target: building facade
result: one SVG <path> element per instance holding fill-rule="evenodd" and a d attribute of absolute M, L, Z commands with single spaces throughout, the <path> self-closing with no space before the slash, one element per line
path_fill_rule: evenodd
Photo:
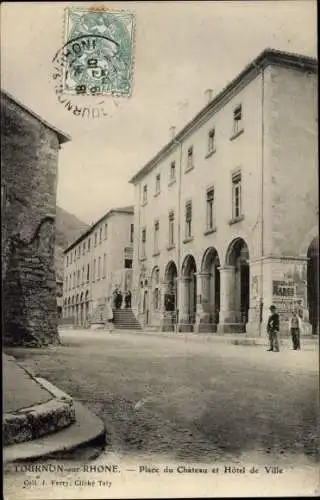
<path fill-rule="evenodd" d="M 56 288 L 54 257 L 57 171 L 60 145 L 70 140 L 67 136 L 44 120 L 7 93 L 1 91 L 1 183 L 2 205 L 1 223 L 2 227 L 2 275 L 4 310 L 4 343 L 16 345 L 41 345 L 58 342 Z"/>
<path fill-rule="evenodd" d="M 133 206 L 111 210 L 95 223 L 82 235 L 65 250 L 64 255 L 63 315 L 63 323 L 78 326 L 86 327 L 93 323 L 104 322 L 104 318 L 98 317 L 102 312 L 108 298 L 117 286 L 123 293 L 131 289 L 134 229 L 133 224 Z"/>
<path fill-rule="evenodd" d="M 318 283 L 314 276 L 318 266 L 317 120 L 317 64 L 316 59 L 267 49 L 251 63 L 223 90 L 215 97 L 177 134 L 131 180 L 135 188 L 135 217 L 133 302 L 135 314 L 143 324 L 166 330 L 193 331 L 249 332 L 260 334 L 269 313 L 269 306 L 274 303 L 279 309 L 284 325 L 291 310 L 299 304 L 303 310 L 306 331 L 316 331 L 318 320 Z"/>

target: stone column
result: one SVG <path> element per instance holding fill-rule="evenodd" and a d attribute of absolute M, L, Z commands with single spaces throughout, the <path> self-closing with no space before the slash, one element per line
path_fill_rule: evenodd
<path fill-rule="evenodd" d="M 178 322 L 178 331 L 183 332 L 188 332 L 192 331 L 192 326 L 190 323 L 189 298 L 189 286 L 190 278 L 186 277 L 178 277 L 178 309 L 179 313 Z"/>
<path fill-rule="evenodd" d="M 211 274 L 207 272 L 201 272 L 196 274 L 197 280 L 197 295 L 198 299 L 197 302 L 196 317 L 195 332 L 212 332 L 212 325 L 210 309 L 211 309 L 210 284 L 210 280 Z"/>
<path fill-rule="evenodd" d="M 220 268 L 220 320 L 218 328 L 218 332 L 234 332 L 235 317 L 235 313 L 234 309 L 235 305 L 235 266 L 225 266 Z"/>

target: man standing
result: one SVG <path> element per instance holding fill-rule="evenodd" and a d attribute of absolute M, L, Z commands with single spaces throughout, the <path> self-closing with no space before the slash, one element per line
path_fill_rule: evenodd
<path fill-rule="evenodd" d="M 273 305 L 270 306 L 270 311 L 271 313 L 268 320 L 267 326 L 267 330 L 269 337 L 269 342 L 270 346 L 268 350 L 268 351 L 272 351 L 279 352 L 279 328 L 280 330 L 279 321 L 279 315 L 276 311 L 276 307 Z"/>
<path fill-rule="evenodd" d="M 293 346 L 294 351 L 295 350 L 300 350 L 300 334 L 302 326 L 302 322 L 297 311 L 295 309 L 292 313 L 292 316 L 289 321 L 289 329 L 291 334 Z"/>

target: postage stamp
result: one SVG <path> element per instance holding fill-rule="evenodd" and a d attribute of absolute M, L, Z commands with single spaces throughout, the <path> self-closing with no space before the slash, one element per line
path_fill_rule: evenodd
<path fill-rule="evenodd" d="M 63 93 L 89 95 L 110 95 L 127 97 L 131 95 L 132 89 L 133 63 L 134 35 L 134 14 L 126 11 L 101 10 L 77 8 L 66 8 L 65 31 L 65 40 L 63 54 L 63 76 L 62 81 Z"/>

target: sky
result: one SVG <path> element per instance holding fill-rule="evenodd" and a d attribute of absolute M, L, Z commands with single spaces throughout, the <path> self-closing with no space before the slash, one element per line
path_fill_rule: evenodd
<path fill-rule="evenodd" d="M 317 53 L 316 2 L 311 0 L 259 1 L 239 1 L 159 2 L 91 2 L 114 10 L 125 9 L 135 14 L 134 74 L 132 95 L 128 98 L 103 97 L 104 107 L 108 114 L 106 118 L 86 119 L 72 115 L 57 99 L 52 78 L 53 66 L 52 59 L 62 45 L 64 34 L 64 8 L 72 6 L 89 6 L 90 2 L 1 3 L 1 86 L 19 100 L 50 123 L 71 136 L 72 140 L 62 146 L 59 158 L 57 204 L 87 223 L 92 223 L 111 208 L 133 204 L 133 187 L 128 181 L 170 139 L 169 128 L 174 125 L 178 131 L 206 104 L 205 89 L 212 88 L 214 96 L 264 49 L 268 47 L 315 57 Z M 89 101 L 94 105 L 96 97 L 89 97 Z"/>

